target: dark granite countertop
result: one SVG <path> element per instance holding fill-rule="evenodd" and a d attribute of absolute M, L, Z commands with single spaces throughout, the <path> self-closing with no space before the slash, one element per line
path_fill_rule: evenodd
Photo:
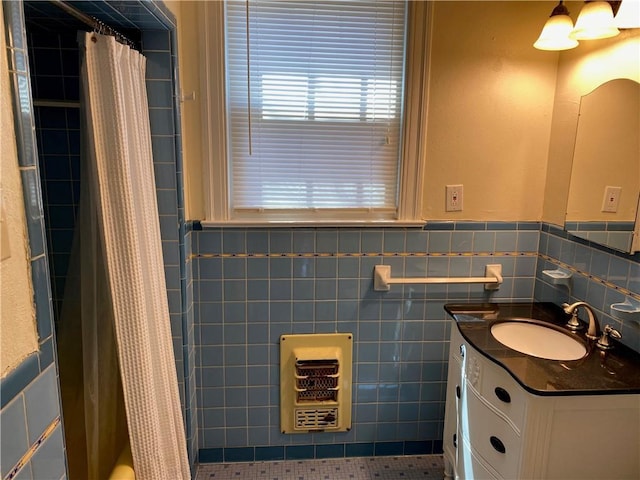
<path fill-rule="evenodd" d="M 516 381 L 529 392 L 536 395 L 589 395 L 634 394 L 640 393 L 640 354 L 613 339 L 614 348 L 604 352 L 595 346 L 595 340 L 588 340 L 584 334 L 586 328 L 574 334 L 587 346 L 587 355 L 580 359 L 568 361 L 548 360 L 527 355 L 511 349 L 498 342 L 491 333 L 491 327 L 494 323 L 510 319 L 534 319 L 549 323 L 563 328 L 568 318 L 562 308 L 552 303 L 485 303 L 481 304 L 447 304 L 444 308 L 454 319 L 461 334 L 473 347 L 490 360 L 504 367 Z"/>

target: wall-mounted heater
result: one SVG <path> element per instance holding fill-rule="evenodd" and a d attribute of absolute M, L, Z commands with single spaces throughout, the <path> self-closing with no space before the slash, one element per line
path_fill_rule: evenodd
<path fill-rule="evenodd" d="M 352 366 L 352 353 L 353 335 L 349 333 L 336 333 L 334 334 L 310 334 L 284 335 L 280 336 L 281 432 L 286 433 L 328 432 L 347 431 L 351 428 Z"/>

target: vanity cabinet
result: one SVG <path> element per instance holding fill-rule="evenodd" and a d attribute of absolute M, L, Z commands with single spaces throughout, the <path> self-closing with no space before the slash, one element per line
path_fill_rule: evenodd
<path fill-rule="evenodd" d="M 566 395 L 536 395 L 524 389 L 505 368 L 483 355 L 464 339 L 454 321 L 451 337 L 443 445 L 445 462 L 445 477 L 467 479 L 640 479 L 640 396 L 632 394 Z"/>

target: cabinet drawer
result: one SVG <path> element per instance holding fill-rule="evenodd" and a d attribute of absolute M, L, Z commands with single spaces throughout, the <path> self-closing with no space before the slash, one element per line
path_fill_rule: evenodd
<path fill-rule="evenodd" d="M 461 450 L 458 461 L 458 468 L 456 473 L 460 479 L 469 480 L 499 480 L 500 478 L 497 474 L 478 457 L 469 444 L 465 439 L 461 445 Z"/>
<path fill-rule="evenodd" d="M 517 382 L 505 371 L 501 367 L 483 358 L 483 372 L 480 391 L 482 397 L 493 406 L 507 417 L 513 424 L 516 430 L 520 433 L 523 423 L 527 401 L 527 394 Z"/>
<path fill-rule="evenodd" d="M 468 421 L 462 420 L 461 430 L 463 436 L 467 437 L 472 447 L 488 465 L 492 466 L 502 478 L 518 478 L 521 450 L 521 440 L 518 434 L 509 423 L 495 413 L 481 400 L 474 389 L 468 386 L 466 390 L 468 411 Z"/>

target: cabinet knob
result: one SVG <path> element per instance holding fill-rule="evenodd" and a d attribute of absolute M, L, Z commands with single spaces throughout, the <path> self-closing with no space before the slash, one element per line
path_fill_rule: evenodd
<path fill-rule="evenodd" d="M 459 385 L 456 385 L 456 397 L 459 399 L 461 396 L 461 390 Z"/>
<path fill-rule="evenodd" d="M 453 445 L 456 449 L 457 447 L 457 434 L 454 433 L 453 436 Z"/>
<path fill-rule="evenodd" d="M 504 443 L 498 438 L 494 436 L 490 436 L 490 442 L 494 449 L 500 453 L 505 454 L 506 450 Z"/>
<path fill-rule="evenodd" d="M 496 387 L 494 391 L 498 399 L 505 403 L 510 403 L 511 401 L 510 394 L 504 388 L 500 387 Z"/>
<path fill-rule="evenodd" d="M 465 356 L 465 351 L 466 349 L 464 344 L 461 344 L 459 348 L 460 354 L 460 355 L 463 359 Z"/>

